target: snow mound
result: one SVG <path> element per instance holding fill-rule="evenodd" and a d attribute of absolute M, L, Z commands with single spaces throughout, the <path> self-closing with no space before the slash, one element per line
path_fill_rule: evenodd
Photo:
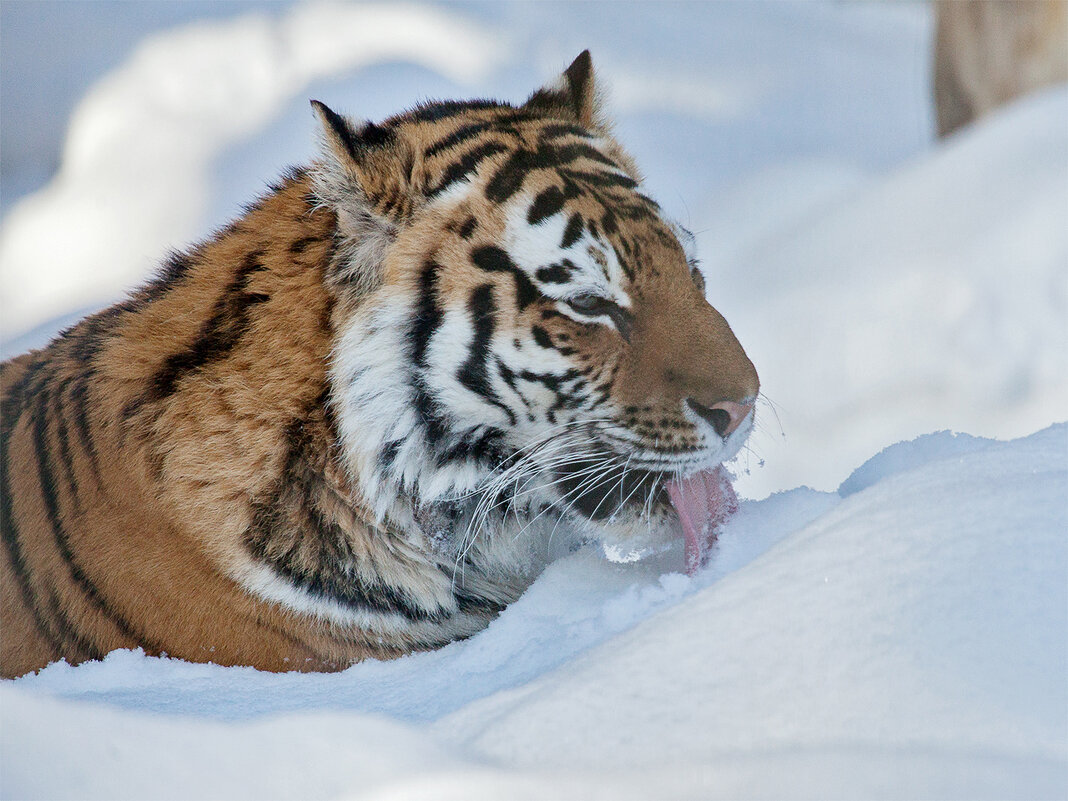
<path fill-rule="evenodd" d="M 554 563 L 521 599 L 480 635 L 437 651 L 388 662 L 366 662 L 334 675 L 266 674 L 247 668 L 194 665 L 125 651 L 77 668 L 59 664 L 0 687 L 0 788 L 4 797 L 158 798 L 215 795 L 238 798 L 683 797 L 1058 797 L 1068 786 L 1068 584 L 1068 425 L 1062 424 L 1010 443 L 939 434 L 888 449 L 865 465 L 845 495 L 798 490 L 744 503 L 726 526 L 708 568 L 692 578 L 666 571 L 682 554 L 620 566 L 586 549 Z"/>
<path fill-rule="evenodd" d="M 741 480 L 738 491 L 756 496 L 802 482 L 827 490 L 843 480 L 847 468 L 881 445 L 945 427 L 998 438 L 1019 436 L 1063 417 L 1068 404 L 1068 230 L 1068 90 L 1062 85 L 1020 101 L 884 177 L 841 190 L 844 197 L 799 216 L 778 232 L 766 232 L 752 249 L 717 267 L 716 292 L 724 312 L 761 373 L 762 390 L 774 401 L 786 438 L 779 438 L 769 409 L 752 446 L 768 466 Z"/>

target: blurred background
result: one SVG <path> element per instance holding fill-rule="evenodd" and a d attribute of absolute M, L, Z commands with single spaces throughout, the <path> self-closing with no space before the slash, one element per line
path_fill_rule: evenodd
<path fill-rule="evenodd" d="M 727 317 L 759 369 L 766 397 L 750 448 L 736 462 L 741 493 L 752 498 L 799 485 L 831 490 L 868 456 L 895 442 L 942 428 L 995 437 L 1019 436 L 1068 417 L 1068 27 L 1064 2 L 857 2 L 569 3 L 13 2 L 0 3 L 0 347 L 5 358 L 43 344 L 66 324 L 117 299 L 147 276 L 168 250 L 184 248 L 237 215 L 285 166 L 315 157 L 311 96 L 355 117 L 379 119 L 427 98 L 490 96 L 518 102 L 589 47 L 620 138 L 645 172 L 647 189 L 675 219 L 696 233 L 711 302 Z"/>

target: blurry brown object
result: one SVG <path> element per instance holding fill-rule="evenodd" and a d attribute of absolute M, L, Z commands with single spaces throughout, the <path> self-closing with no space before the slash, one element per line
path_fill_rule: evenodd
<path fill-rule="evenodd" d="M 939 136 L 945 136 L 1013 98 L 1043 86 L 1068 80 L 1068 0 L 936 0 L 936 31 L 934 77 L 934 92 Z"/>

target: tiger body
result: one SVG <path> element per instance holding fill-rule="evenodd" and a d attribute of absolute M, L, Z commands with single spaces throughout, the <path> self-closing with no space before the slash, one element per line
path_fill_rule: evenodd
<path fill-rule="evenodd" d="M 377 124 L 354 125 L 317 104 L 324 132 L 324 157 L 309 169 L 293 171 L 245 215 L 202 245 L 170 259 L 159 277 L 123 302 L 80 322 L 46 347 L 0 367 L 2 532 L 0 672 L 14 677 L 62 658 L 77 664 L 119 648 L 268 670 L 328 670 L 439 646 L 479 631 L 528 586 L 555 549 L 585 538 L 639 547 L 677 536 L 678 521 L 663 496 L 663 477 L 709 468 L 736 454 L 753 422 L 723 418 L 750 407 L 758 389 L 757 374 L 724 320 L 704 301 L 674 227 L 640 191 L 636 169 L 599 119 L 588 53 L 518 108 L 497 102 L 431 103 Z"/>

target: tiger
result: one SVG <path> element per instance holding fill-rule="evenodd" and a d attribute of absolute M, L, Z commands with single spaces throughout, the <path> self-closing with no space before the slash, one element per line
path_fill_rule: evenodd
<path fill-rule="evenodd" d="M 153 278 L 120 301 L 1 366 L 0 509 L 2 520 L 0 674 L 14 678 L 62 660 L 74 666 L 117 650 L 271 671 L 337 671 L 365 659 L 390 659 L 476 635 L 522 594 L 552 559 L 591 542 L 634 554 L 684 541 L 688 570 L 707 559 L 710 530 L 736 502 L 722 464 L 738 454 L 753 427 L 759 376 L 726 320 L 708 303 L 689 235 L 643 193 L 639 170 L 612 134 L 587 51 L 520 105 L 494 100 L 426 101 L 380 122 L 353 120 L 314 100 L 321 148 L 309 166 L 290 169 L 234 222 L 164 261 Z"/>

